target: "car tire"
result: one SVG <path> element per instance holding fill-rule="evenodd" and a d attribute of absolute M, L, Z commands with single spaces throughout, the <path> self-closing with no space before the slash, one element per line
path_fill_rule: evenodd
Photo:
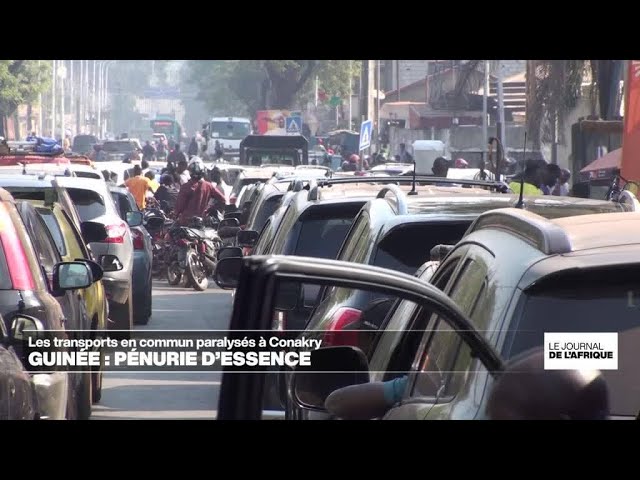
<path fill-rule="evenodd" d="M 81 379 L 77 394 L 77 420 L 87 420 L 91 417 L 92 411 L 92 382 L 93 384 L 91 372 L 81 373 Z"/>
<path fill-rule="evenodd" d="M 92 398 L 92 403 L 95 404 L 100 403 L 102 395 L 103 371 L 101 366 L 98 371 L 92 372 L 92 392 L 91 390 Z"/>
<path fill-rule="evenodd" d="M 113 304 L 111 311 L 111 318 L 115 324 L 114 329 L 117 330 L 133 330 L 133 320 L 132 297 L 132 291 L 130 286 L 127 301 L 123 304 Z"/>

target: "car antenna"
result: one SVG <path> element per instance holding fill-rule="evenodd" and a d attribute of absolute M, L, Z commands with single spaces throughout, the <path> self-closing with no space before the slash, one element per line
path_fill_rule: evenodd
<path fill-rule="evenodd" d="M 524 135 L 524 142 L 522 166 L 522 173 L 520 181 L 520 190 L 518 202 L 516 203 L 515 208 L 524 209 L 524 203 L 523 199 L 524 191 L 524 181 L 526 166 L 526 145 L 527 133 L 525 130 Z"/>
<path fill-rule="evenodd" d="M 415 156 L 413 159 L 413 165 L 412 184 L 412 188 L 410 192 L 409 191 L 407 195 L 417 195 L 416 186 L 416 165 Z"/>

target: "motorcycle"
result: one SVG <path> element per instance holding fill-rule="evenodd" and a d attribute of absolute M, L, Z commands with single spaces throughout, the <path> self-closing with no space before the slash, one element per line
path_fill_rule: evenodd
<path fill-rule="evenodd" d="M 187 287 L 191 286 L 198 291 L 204 291 L 208 286 L 208 278 L 215 272 L 217 252 L 222 246 L 222 241 L 218 235 L 216 229 L 217 224 L 213 219 L 209 219 L 205 222 L 201 217 L 194 217 L 187 227 L 177 226 L 170 229 L 169 233 L 174 244 L 169 255 L 169 263 L 167 269 L 167 278 L 170 284 Z"/>
<path fill-rule="evenodd" d="M 151 236 L 152 240 L 152 252 L 153 256 L 152 269 L 152 276 L 156 278 L 161 277 L 165 274 L 167 266 L 166 258 L 168 246 L 165 238 L 166 232 L 173 225 L 174 221 L 166 217 L 164 211 L 160 208 L 149 208 L 144 211 L 143 215 L 145 227 Z"/>

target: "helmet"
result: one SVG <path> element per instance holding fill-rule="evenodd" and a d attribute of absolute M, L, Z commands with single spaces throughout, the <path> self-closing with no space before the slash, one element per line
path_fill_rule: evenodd
<path fill-rule="evenodd" d="M 189 164 L 188 168 L 189 174 L 193 177 L 200 177 L 204 175 L 204 170 L 202 162 L 193 162 Z"/>

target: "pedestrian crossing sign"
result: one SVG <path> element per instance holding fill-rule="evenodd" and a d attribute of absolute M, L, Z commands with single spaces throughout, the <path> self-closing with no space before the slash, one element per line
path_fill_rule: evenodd
<path fill-rule="evenodd" d="M 371 146 L 371 142 L 372 126 L 372 120 L 367 120 L 361 124 L 360 138 L 359 145 L 359 151 L 361 151 Z"/>
<path fill-rule="evenodd" d="M 286 118 L 285 125 L 286 133 L 290 135 L 300 135 L 301 133 L 302 121 L 301 117 L 297 116 L 290 116 Z"/>

